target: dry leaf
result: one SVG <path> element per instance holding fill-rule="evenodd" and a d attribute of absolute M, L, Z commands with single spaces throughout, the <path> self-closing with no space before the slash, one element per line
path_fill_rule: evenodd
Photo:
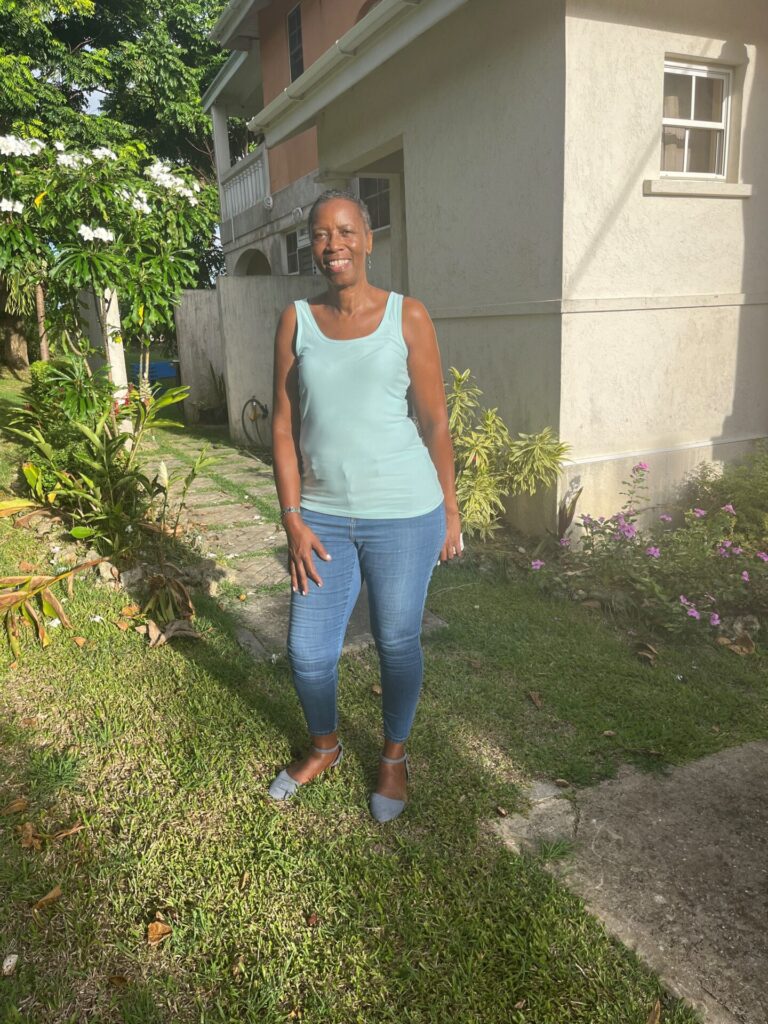
<path fill-rule="evenodd" d="M 188 620 L 184 619 L 178 619 L 168 623 L 163 632 L 164 641 L 168 641 L 173 638 L 178 636 L 183 638 L 200 639 L 201 634 L 191 626 Z"/>
<path fill-rule="evenodd" d="M 711 731 L 714 733 L 719 733 L 720 731 L 720 727 L 716 724 L 711 727 Z"/>
<path fill-rule="evenodd" d="M 249 882 L 251 877 L 250 871 L 245 870 L 241 876 L 239 883 L 239 890 L 243 891 Z"/>
<path fill-rule="evenodd" d="M 554 780 L 555 785 L 561 788 L 568 788 L 570 785 L 569 781 L 563 778 L 558 778 Z"/>
<path fill-rule="evenodd" d="M 602 606 L 599 600 L 590 599 L 582 602 L 582 607 L 596 610 L 600 610 Z"/>
<path fill-rule="evenodd" d="M 246 601 L 247 597 L 247 593 L 241 593 L 238 595 L 238 599 L 242 602 Z"/>
<path fill-rule="evenodd" d="M 10 663 L 9 667 L 11 671 L 15 671 L 18 667 L 19 662 L 17 661 L 19 660 L 14 660 L 14 661 Z"/>
<path fill-rule="evenodd" d="M 526 1004 L 526 1000 L 522 999 L 515 1003 L 513 1008 L 516 1009 L 524 1009 Z"/>
<path fill-rule="evenodd" d="M 641 643 L 636 650 L 637 657 L 644 660 L 651 665 L 655 665 L 658 654 L 657 649 L 648 643 Z"/>
<path fill-rule="evenodd" d="M 33 727 L 37 725 L 38 719 L 36 716 L 25 716 L 20 719 L 20 724 L 24 727 Z"/>
<path fill-rule="evenodd" d="M 16 798 L 7 805 L 0 811 L 0 815 L 9 815 L 22 812 L 28 809 L 29 805 L 29 801 L 25 798 Z"/>
<path fill-rule="evenodd" d="M 128 978 L 124 975 L 110 975 L 107 980 L 109 985 L 120 988 L 128 985 Z"/>
<path fill-rule="evenodd" d="M 34 825 L 30 822 L 26 822 L 17 827 L 17 831 L 20 835 L 20 840 L 22 848 L 35 850 L 36 852 L 40 852 L 42 848 L 41 837 L 35 831 Z"/>
<path fill-rule="evenodd" d="M 508 812 L 505 808 L 501 806 L 496 806 L 496 812 L 500 817 L 504 817 L 508 816 Z"/>
<path fill-rule="evenodd" d="M 86 827 L 81 823 L 76 823 L 76 824 L 67 829 L 62 830 L 55 833 L 52 838 L 55 840 L 60 840 L 77 833 Z"/>
<path fill-rule="evenodd" d="M 162 632 L 156 623 L 151 619 L 146 622 L 147 628 L 147 633 L 149 640 L 149 647 L 161 646 L 165 641 L 165 639 Z"/>
<path fill-rule="evenodd" d="M 381 687 L 377 685 L 373 685 L 371 688 L 371 693 L 378 697 L 382 696 L 382 691 Z"/>
<path fill-rule="evenodd" d="M 18 954 L 9 954 L 3 959 L 2 968 L 2 976 L 7 977 L 11 976 L 14 974 L 18 960 Z"/>
<path fill-rule="evenodd" d="M 157 945 L 172 934 L 172 930 L 171 926 L 161 921 L 154 921 L 149 924 L 147 928 L 147 940 L 150 945 Z"/>
<path fill-rule="evenodd" d="M 140 610 L 139 606 L 135 604 L 130 604 L 125 606 L 121 610 L 121 616 L 128 618 L 134 617 L 139 614 Z"/>
<path fill-rule="evenodd" d="M 40 910 L 59 900 L 63 892 L 58 884 L 51 891 L 35 903 L 32 909 L 35 910 Z"/>
<path fill-rule="evenodd" d="M 81 649 L 87 642 L 85 637 L 80 636 L 76 636 L 72 638 L 72 639 L 75 644 Z"/>
<path fill-rule="evenodd" d="M 141 635 L 147 635 L 148 631 L 146 624 L 142 624 L 135 627 L 135 631 Z"/>
<path fill-rule="evenodd" d="M 19 569 L 23 572 L 35 572 L 35 566 L 28 561 L 21 561 L 19 564 Z"/>
<path fill-rule="evenodd" d="M 473 669 L 477 670 L 481 669 L 483 664 L 480 659 L 469 659 L 468 663 Z"/>
<path fill-rule="evenodd" d="M 317 913 L 313 912 L 308 915 L 307 920 L 307 925 L 310 927 L 316 927 L 320 923 L 320 919 Z"/>
<path fill-rule="evenodd" d="M 604 730 L 602 734 L 605 737 L 611 738 L 616 736 L 616 732 L 613 730 L 608 729 L 610 730 Z"/>
<path fill-rule="evenodd" d="M 715 641 L 717 645 L 730 647 L 732 642 L 728 637 L 724 636 L 718 636 Z"/>
<path fill-rule="evenodd" d="M 661 1017 L 661 1007 L 660 1000 L 657 999 L 648 1016 L 646 1024 L 659 1024 Z"/>
<path fill-rule="evenodd" d="M 742 633 L 737 636 L 729 648 L 732 652 L 742 656 L 745 655 L 753 654 L 755 650 L 755 645 L 754 641 L 750 635 L 746 633 Z"/>
<path fill-rule="evenodd" d="M 131 628 L 132 624 L 130 620 L 124 619 L 119 619 L 116 624 L 118 629 L 124 632 Z"/>
<path fill-rule="evenodd" d="M 529 691 L 528 696 L 535 706 L 539 709 L 541 709 L 543 702 L 540 693 L 536 691 Z"/>

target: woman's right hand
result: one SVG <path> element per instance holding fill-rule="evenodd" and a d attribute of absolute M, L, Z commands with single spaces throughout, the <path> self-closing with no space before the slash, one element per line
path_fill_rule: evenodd
<path fill-rule="evenodd" d="M 330 561 L 331 557 L 318 537 L 302 520 L 298 513 L 291 513 L 284 517 L 284 525 L 288 539 L 289 553 L 289 566 L 292 590 L 306 596 L 308 589 L 308 580 L 312 580 L 318 587 L 322 587 L 322 580 L 315 567 L 313 559 L 313 552 L 317 553 L 324 561 Z"/>

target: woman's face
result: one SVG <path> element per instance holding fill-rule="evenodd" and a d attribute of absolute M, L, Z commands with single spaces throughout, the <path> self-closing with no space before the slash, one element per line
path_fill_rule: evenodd
<path fill-rule="evenodd" d="M 368 231 L 357 204 L 344 199 L 331 199 L 316 209 L 311 236 L 311 244 L 314 261 L 321 273 L 332 283 L 347 286 L 366 279 L 365 261 L 372 248 L 372 233 Z"/>

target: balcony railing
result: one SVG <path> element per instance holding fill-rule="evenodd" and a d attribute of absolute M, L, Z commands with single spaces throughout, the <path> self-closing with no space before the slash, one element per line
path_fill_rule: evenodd
<path fill-rule="evenodd" d="M 266 147 L 262 146 L 238 162 L 221 177 L 220 190 L 222 221 L 231 219 L 251 207 L 262 201 L 269 191 Z"/>

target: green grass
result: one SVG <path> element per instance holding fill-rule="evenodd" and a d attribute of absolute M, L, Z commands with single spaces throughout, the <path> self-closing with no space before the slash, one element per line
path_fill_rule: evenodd
<path fill-rule="evenodd" d="M 196 598 L 202 640 L 149 650 L 140 635 L 115 627 L 125 598 L 79 579 L 67 608 L 82 649 L 60 628 L 42 651 L 26 630 L 19 666 L 0 675 L 0 808 L 19 795 L 31 801 L 26 813 L 0 818 L 0 951 L 19 953 L 18 971 L 0 984 L 0 1021 L 24 1024 L 199 1022 L 206 1024 L 446 1024 L 645 1024 L 656 997 L 662 998 L 664 1024 L 693 1024 L 695 1014 L 662 992 L 657 981 L 545 871 L 545 862 L 568 854 L 567 844 L 549 844 L 537 858 L 515 856 L 491 838 L 484 824 L 499 803 L 511 810 L 523 806 L 519 785 L 532 777 L 566 777 L 578 785 L 608 776 L 627 759 L 656 768 L 768 733 L 768 697 L 763 663 L 711 649 L 662 649 L 656 669 L 640 665 L 622 636 L 582 609 L 551 601 L 532 588 L 457 567 L 436 572 L 429 605 L 451 625 L 427 640 L 424 698 L 410 747 L 414 774 L 409 811 L 389 827 L 376 826 L 366 810 L 381 733 L 374 657 L 367 652 L 342 660 L 340 714 L 346 754 L 342 767 L 283 807 L 266 798 L 267 781 L 305 744 L 304 729 L 285 660 L 254 664 L 233 639 L 233 621 L 214 599 Z M 24 558 L 44 566 L 47 555 L 36 536 L 0 520 L 0 571 L 9 572 Z M 45 837 L 80 821 L 86 828 L 62 840 L 43 839 L 41 851 L 22 848 L 15 827 L 28 820 Z M 173 927 L 172 937 L 156 948 L 146 944 L 147 925 L 159 915 Z M 0 484 L 12 475 L 12 449 L 0 445 Z M 31 906 L 58 884 L 62 898 L 37 913 Z M 527 694 L 540 693 L 540 710 Z"/>

